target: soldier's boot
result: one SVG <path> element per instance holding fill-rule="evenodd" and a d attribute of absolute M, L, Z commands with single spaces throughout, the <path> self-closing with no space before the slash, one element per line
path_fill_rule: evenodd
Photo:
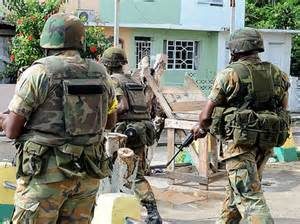
<path fill-rule="evenodd" d="M 147 216 L 145 222 L 148 224 L 162 224 L 162 219 L 158 211 L 156 203 L 145 203 L 144 205 L 146 208 L 147 212 Z"/>

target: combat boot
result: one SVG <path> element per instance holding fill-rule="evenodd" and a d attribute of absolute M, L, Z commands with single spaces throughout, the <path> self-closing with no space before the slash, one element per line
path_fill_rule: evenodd
<path fill-rule="evenodd" d="M 157 209 L 157 207 L 155 203 L 145 203 L 144 206 L 146 207 L 147 213 L 147 217 L 145 221 L 148 224 L 162 224 L 162 218 L 161 218 L 159 213 Z"/>

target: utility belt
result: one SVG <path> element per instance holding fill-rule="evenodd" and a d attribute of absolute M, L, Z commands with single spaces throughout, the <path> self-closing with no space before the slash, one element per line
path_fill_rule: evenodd
<path fill-rule="evenodd" d="M 18 150 L 17 157 L 17 176 L 30 176 L 32 177 L 42 175 L 47 173 L 48 163 L 49 159 L 51 156 L 55 157 L 57 167 L 67 178 L 88 176 L 100 179 L 107 177 L 110 173 L 109 164 L 109 160 L 106 156 L 102 144 L 99 143 L 85 146 L 81 146 L 69 144 L 65 144 L 61 146 L 53 147 L 42 145 L 28 140 L 24 143 L 18 143 L 17 146 Z"/>
<path fill-rule="evenodd" d="M 248 147 L 257 146 L 262 149 L 268 149 L 274 147 L 279 147 L 284 144 L 289 135 L 289 129 L 291 122 L 291 118 L 288 111 L 283 109 L 276 113 L 266 110 L 257 112 L 250 109 L 241 109 L 234 107 L 227 108 L 221 107 L 216 107 L 212 115 L 212 124 L 209 131 L 214 135 L 219 136 L 226 140 L 232 139 L 235 145 Z"/>

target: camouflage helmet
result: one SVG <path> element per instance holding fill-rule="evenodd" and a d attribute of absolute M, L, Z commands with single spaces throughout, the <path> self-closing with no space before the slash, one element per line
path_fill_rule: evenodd
<path fill-rule="evenodd" d="M 240 29 L 235 31 L 234 33 L 230 35 L 230 38 L 227 44 L 227 48 L 228 50 L 229 48 L 232 53 L 241 53 L 255 51 L 259 52 L 263 52 L 264 51 L 263 40 L 261 35 L 256 29 L 248 28 L 243 28 L 245 29 Z"/>
<path fill-rule="evenodd" d="M 61 13 L 62 14 L 55 14 L 50 17 L 46 22 L 43 29 L 40 40 L 40 47 L 47 49 L 83 49 L 84 47 L 85 35 L 85 31 L 83 23 L 81 22 L 79 18 L 69 14 L 65 14 Z"/>
<path fill-rule="evenodd" d="M 128 63 L 126 56 L 126 55 L 123 49 L 116 47 L 110 47 L 104 51 L 102 56 L 101 61 L 105 66 L 110 67 L 118 67 L 124 65 Z"/>

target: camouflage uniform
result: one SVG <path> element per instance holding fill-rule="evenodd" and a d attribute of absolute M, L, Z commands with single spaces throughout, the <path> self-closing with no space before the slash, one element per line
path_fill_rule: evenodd
<path fill-rule="evenodd" d="M 147 81 L 140 76 L 141 72 L 141 69 L 138 69 L 132 76 L 136 81 L 143 85 L 144 89 L 145 97 L 147 105 L 148 111 L 153 122 L 154 127 L 156 132 L 156 140 L 158 141 L 162 132 L 164 128 L 164 123 L 166 116 L 159 102 L 152 89 L 148 84 Z"/>
<path fill-rule="evenodd" d="M 134 190 L 140 201 L 143 206 L 146 207 L 148 215 L 146 219 L 146 224 L 161 224 L 162 221 L 156 206 L 156 201 L 150 185 L 144 176 L 147 168 L 146 158 L 147 156 L 147 146 L 153 145 L 155 138 L 155 134 L 153 124 L 152 124 L 145 99 L 144 88 L 138 81 L 133 79 L 130 75 L 124 74 L 122 66 L 127 64 L 127 59 L 124 51 L 119 48 L 111 47 L 104 52 L 101 60 L 110 74 L 114 84 L 116 95 L 120 105 L 125 101 L 129 105 L 118 108 L 118 122 L 113 131 L 125 134 L 128 136 L 126 146 L 134 151 L 139 158 L 137 176 L 135 180 L 135 186 Z M 127 132 L 129 129 L 131 133 Z"/>
<path fill-rule="evenodd" d="M 52 29 L 50 37 L 46 35 L 41 37 L 41 46 L 47 49 L 59 49 L 54 56 L 48 56 L 37 61 L 22 73 L 16 86 L 15 94 L 9 105 L 9 110 L 27 119 L 23 133 L 15 142 L 18 150 L 17 159 L 17 187 L 15 197 L 15 210 L 12 221 L 18 223 L 90 223 L 96 195 L 99 184 L 99 179 L 109 175 L 108 162 L 103 150 L 102 139 L 102 133 L 106 123 L 108 112 L 113 112 L 116 99 L 111 80 L 107 74 L 104 67 L 92 61 L 82 59 L 77 49 L 83 48 L 84 32 L 83 24 L 76 17 L 63 14 L 56 14 L 49 18 L 44 27 L 43 34 L 48 33 Z M 73 41 L 68 44 L 61 35 L 61 29 L 65 34 L 65 38 L 69 38 L 74 35 Z M 75 49 L 73 50 L 63 50 L 64 47 Z"/>
<path fill-rule="evenodd" d="M 271 216 L 270 211 L 266 203 L 261 186 L 262 172 L 267 161 L 272 153 L 272 149 L 263 149 L 256 147 L 237 146 L 233 144 L 233 140 L 228 140 L 226 149 L 224 152 L 223 159 L 225 160 L 228 179 L 228 183 L 226 187 L 226 195 L 220 216 L 217 222 L 218 224 L 239 223 L 242 218 L 247 223 L 259 223 L 270 224 L 274 222 Z M 240 84 L 239 74 L 230 66 L 218 74 L 217 74 L 209 99 L 214 102 L 217 106 L 223 106 L 228 107 L 229 102 L 235 102 L 230 106 L 235 106 L 240 105 L 238 101 L 243 101 L 244 99 L 240 92 L 242 88 Z M 287 75 L 285 74 L 275 66 L 273 66 L 273 75 L 281 78 L 282 84 L 286 95 L 289 84 L 288 83 Z M 239 63 L 248 62 L 252 65 L 262 63 L 256 53 L 251 55 L 242 57 L 236 62 Z"/>
<path fill-rule="evenodd" d="M 135 191 L 141 202 L 143 204 L 150 201 L 151 203 L 155 202 L 155 200 L 151 187 L 148 182 L 145 178 L 144 176 L 147 169 L 148 169 L 148 165 L 146 161 L 147 155 L 147 146 L 145 145 L 139 145 L 127 143 L 126 147 L 128 147 L 132 149 L 139 158 L 139 162 L 137 176 L 135 183 Z M 121 133 L 124 128 L 121 128 L 122 126 L 127 127 L 129 124 L 143 127 L 144 125 L 144 121 L 140 120 L 141 121 L 128 121 L 124 120 L 117 123 L 116 126 L 115 130 Z M 126 98 L 126 93 L 124 93 L 124 92 L 119 81 L 114 78 L 114 74 L 113 73 L 112 78 L 114 85 L 117 99 L 120 96 L 125 96 Z M 121 74 L 124 75 L 125 77 L 125 74 Z"/>

